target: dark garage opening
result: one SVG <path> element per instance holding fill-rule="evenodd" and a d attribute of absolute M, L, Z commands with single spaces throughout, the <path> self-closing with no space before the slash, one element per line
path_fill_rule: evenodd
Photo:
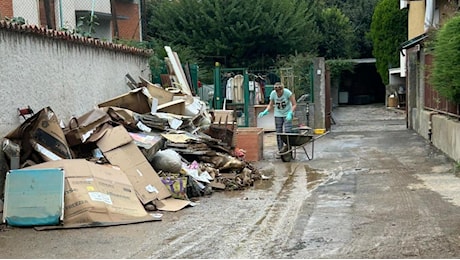
<path fill-rule="evenodd" d="M 356 64 L 353 72 L 345 71 L 341 74 L 339 89 L 339 104 L 350 104 L 355 105 L 375 103 L 385 103 L 385 87 L 380 76 L 377 72 L 375 64 L 375 59 L 365 59 L 361 60 L 356 60 L 357 64 Z"/>

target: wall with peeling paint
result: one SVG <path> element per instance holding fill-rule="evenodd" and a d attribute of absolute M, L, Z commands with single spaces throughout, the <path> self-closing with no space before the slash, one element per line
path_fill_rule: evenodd
<path fill-rule="evenodd" d="M 20 125 L 17 108 L 29 106 L 36 112 L 49 105 L 61 120 L 67 123 L 72 115 L 81 115 L 88 111 L 99 103 L 125 93 L 130 90 L 126 83 L 125 75 L 129 73 L 135 80 L 139 80 L 139 76 L 150 79 L 150 70 L 148 64 L 149 53 L 144 50 L 75 37 L 61 32 L 51 31 L 36 27 L 18 26 L 2 23 L 0 27 L 0 84 L 1 88 L 0 117 L 0 134 L 3 136 Z"/>

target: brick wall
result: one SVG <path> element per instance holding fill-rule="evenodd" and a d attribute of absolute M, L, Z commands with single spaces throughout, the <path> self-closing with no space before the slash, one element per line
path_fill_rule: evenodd
<path fill-rule="evenodd" d="M 5 18 L 3 17 L 13 17 L 13 6 L 12 1 L 14 0 L 1 0 L 0 3 L 0 20 L 3 19 Z"/>
<path fill-rule="evenodd" d="M 140 40 L 139 15 L 139 8 L 138 4 L 132 3 L 115 2 L 115 5 L 117 16 L 123 16 L 129 18 L 126 20 L 118 20 L 119 38 L 126 40 L 133 40 L 138 41 Z"/>

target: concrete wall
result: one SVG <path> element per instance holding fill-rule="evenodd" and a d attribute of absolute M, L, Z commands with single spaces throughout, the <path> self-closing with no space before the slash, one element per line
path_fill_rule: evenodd
<path fill-rule="evenodd" d="M 432 115 L 432 141 L 435 146 L 439 148 L 450 157 L 456 161 L 460 161 L 460 122 L 450 119 L 445 116 L 439 115 Z"/>
<path fill-rule="evenodd" d="M 0 78 L 1 94 L 0 133 L 2 137 L 15 128 L 20 124 L 16 108 L 29 106 L 36 112 L 49 105 L 61 120 L 66 123 L 72 115 L 81 115 L 100 103 L 129 91 L 125 77 L 128 72 L 138 81 L 140 76 L 150 79 L 150 70 L 148 64 L 148 56 L 131 49 L 117 49 L 115 45 L 100 46 L 73 38 L 62 39 L 26 32 L 26 30 L 14 30 L 3 28 L 0 24 Z"/>
<path fill-rule="evenodd" d="M 314 85 L 314 89 L 313 93 L 314 97 L 313 109 L 310 111 L 313 116 L 313 124 L 309 126 L 316 129 L 326 129 L 326 122 L 325 124 L 326 117 L 325 108 L 326 104 L 325 77 L 326 72 L 325 67 L 325 61 L 324 57 L 314 58 L 314 80 L 313 78 Z"/>
<path fill-rule="evenodd" d="M 411 55 L 411 52 L 408 52 L 411 57 L 419 56 L 419 60 L 409 62 L 410 66 L 408 66 L 412 72 L 408 72 L 408 76 L 417 79 L 408 81 L 409 87 L 409 109 L 408 107 L 409 128 L 414 129 L 418 134 L 432 143 L 436 147 L 449 157 L 455 161 L 460 161 L 460 122 L 456 119 L 452 119 L 445 115 L 442 115 L 435 112 L 424 109 L 424 91 L 425 83 L 423 75 L 425 75 L 425 66 L 419 65 L 425 63 L 423 49 L 420 55 Z"/>
<path fill-rule="evenodd" d="M 412 114 L 414 121 L 413 123 L 414 129 L 419 135 L 430 141 L 429 133 L 431 127 L 431 140 L 432 144 L 448 156 L 455 161 L 460 161 L 460 122 L 455 119 L 450 119 L 449 117 L 425 110 L 413 110 Z"/>
<path fill-rule="evenodd" d="M 429 126 L 430 119 L 430 115 L 431 113 L 429 111 L 416 109 L 412 109 L 411 111 L 410 109 L 411 117 L 413 122 L 412 123 L 413 128 L 419 135 L 428 140 L 429 140 L 430 124 Z"/>

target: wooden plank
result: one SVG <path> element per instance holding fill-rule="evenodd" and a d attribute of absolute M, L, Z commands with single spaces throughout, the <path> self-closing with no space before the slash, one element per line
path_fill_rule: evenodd
<path fill-rule="evenodd" d="M 156 85 L 152 83 L 143 77 L 141 76 L 139 76 L 139 78 L 143 86 L 150 86 L 148 85 L 152 86 L 156 86 Z"/>
<path fill-rule="evenodd" d="M 168 74 L 160 74 L 161 81 L 162 85 L 163 86 L 167 88 L 168 87 L 172 87 L 173 85 L 171 81 L 170 75 Z"/>
<path fill-rule="evenodd" d="M 186 94 L 191 96 L 192 94 L 188 83 L 184 72 L 181 65 L 180 60 L 176 52 L 173 52 L 170 46 L 166 46 L 164 47 L 166 51 L 173 68 L 175 76 L 177 77 L 180 85 L 180 89 Z"/>
<path fill-rule="evenodd" d="M 128 80 L 127 84 L 129 88 L 133 90 L 137 88 L 138 88 L 138 84 L 132 77 L 129 73 L 124 76 L 128 79 Z"/>

